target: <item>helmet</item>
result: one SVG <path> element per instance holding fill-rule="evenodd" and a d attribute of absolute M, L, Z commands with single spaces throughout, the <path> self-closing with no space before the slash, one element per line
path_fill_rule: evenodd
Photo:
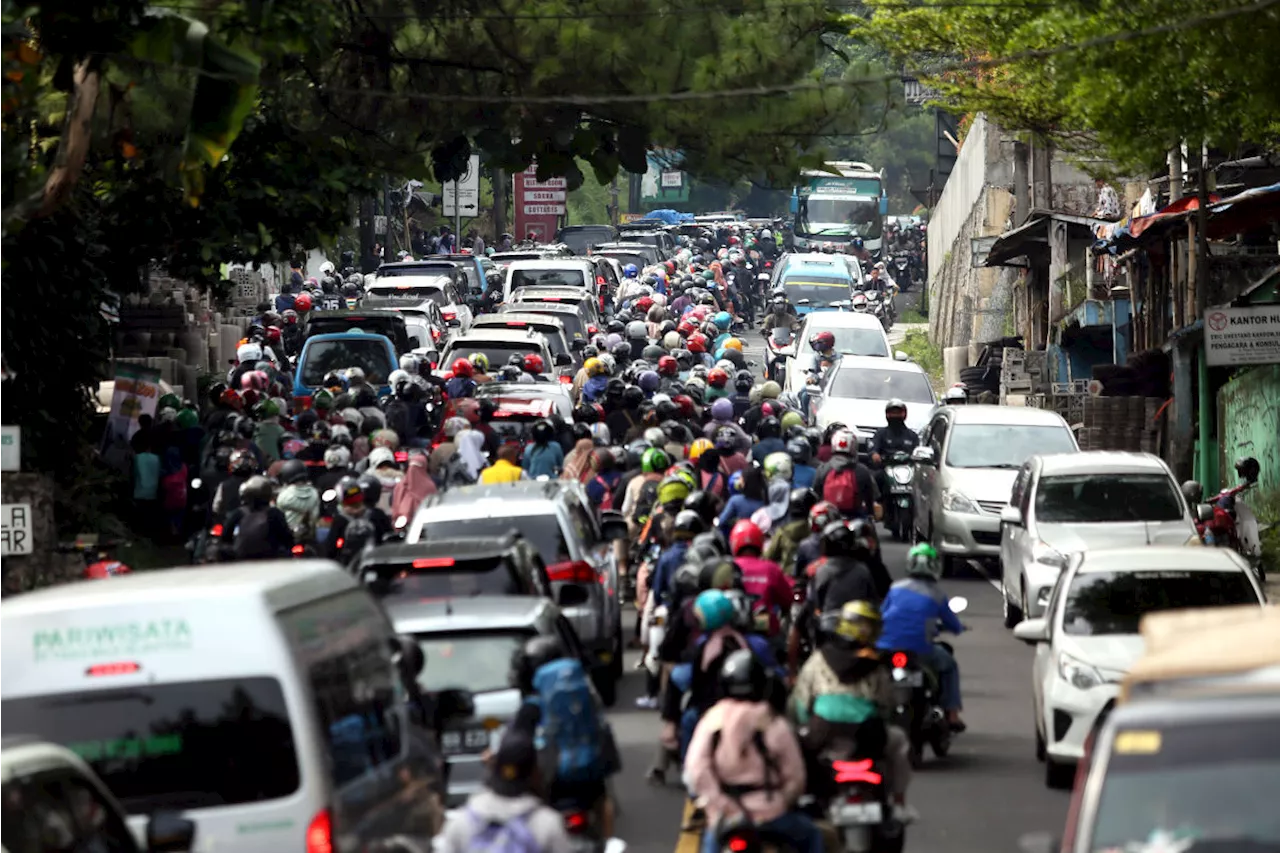
<path fill-rule="evenodd" d="M 733 403 L 729 398 L 721 397 L 712 403 L 710 410 L 711 418 L 717 421 L 727 421 L 732 420 L 734 413 L 734 408 Z"/>
<path fill-rule="evenodd" d="M 781 387 L 775 380 L 769 380 L 761 385 L 760 394 L 761 398 L 765 400 L 776 399 L 781 395 L 782 391 Z"/>
<path fill-rule="evenodd" d="M 351 453 L 347 448 L 340 445 L 335 445 L 328 448 L 325 452 L 324 457 L 324 461 L 326 469 L 331 470 L 345 468 L 349 465 Z"/>
<path fill-rule="evenodd" d="M 327 275 L 335 273 L 335 265 L 329 261 L 325 261 L 320 266 L 319 271 L 321 275 Z"/>
<path fill-rule="evenodd" d="M 661 481 L 658 487 L 656 501 L 659 505 L 682 504 L 686 500 L 692 489 L 689 483 L 677 474 L 672 474 Z"/>
<path fill-rule="evenodd" d="M 661 382 L 661 378 L 657 372 L 652 370 L 646 370 L 639 375 L 637 382 L 640 389 L 646 393 L 654 393 L 659 387 Z"/>
<path fill-rule="evenodd" d="M 727 384 L 729 380 L 729 375 L 727 371 L 720 367 L 716 367 L 709 371 L 707 379 L 708 384 L 715 388 L 724 388 Z"/>
<path fill-rule="evenodd" d="M 733 317 L 726 311 L 720 311 L 713 316 L 712 321 L 721 331 L 731 328 Z"/>
<path fill-rule="evenodd" d="M 522 364 L 524 371 L 535 376 L 541 374 L 545 368 L 544 360 L 541 355 L 534 353 L 530 353 L 524 356 Z"/>
<path fill-rule="evenodd" d="M 789 482 L 793 474 L 793 464 L 790 456 L 783 452 L 775 452 L 767 455 L 763 462 L 762 468 L 767 479 L 782 479 Z"/>
<path fill-rule="evenodd" d="M 703 437 L 694 440 L 689 446 L 688 455 L 690 461 L 697 462 L 705 451 L 713 448 L 714 446 L 711 440 Z"/>
<path fill-rule="evenodd" d="M 313 303 L 310 295 L 304 293 L 296 296 L 293 305 L 295 311 L 302 313 L 309 311 L 313 308 Z"/>
<path fill-rule="evenodd" d="M 879 638 L 882 627 L 882 619 L 878 606 L 872 602 L 856 600 L 847 602 L 841 608 L 838 619 L 831 633 L 836 642 L 856 648 L 873 648 Z"/>
<path fill-rule="evenodd" d="M 282 484 L 287 485 L 306 481 L 309 477 L 306 465 L 303 461 L 296 459 L 290 459 L 282 464 L 278 474 L 278 479 Z"/>
<path fill-rule="evenodd" d="M 706 523 L 698 512 L 692 509 L 686 508 L 677 513 L 673 526 L 672 536 L 678 540 L 691 539 L 695 536 L 706 531 Z M 686 506 L 689 499 L 686 498 Z"/>
<path fill-rule="evenodd" d="M 583 366 L 589 376 L 601 376 L 607 374 L 603 362 L 598 358 L 593 357 L 586 359 Z"/>
<path fill-rule="evenodd" d="M 705 353 L 708 348 L 708 340 L 706 336 L 700 332 L 694 332 L 689 335 L 686 343 L 690 352 L 695 353 Z"/>
<path fill-rule="evenodd" d="M 531 429 L 531 436 L 535 443 L 546 443 L 552 440 L 556 431 L 550 421 L 543 419 L 534 423 Z"/>
<path fill-rule="evenodd" d="M 231 455 L 228 465 L 229 473 L 253 474 L 257 469 L 257 462 L 255 457 L 250 451 L 244 450 L 236 450 Z"/>
<path fill-rule="evenodd" d="M 731 552 L 734 557 L 742 556 L 742 551 L 749 548 L 755 550 L 758 554 L 763 552 L 764 544 L 764 534 L 758 526 L 750 520 L 743 519 L 736 522 L 731 531 L 729 539 Z"/>
<path fill-rule="evenodd" d="M 855 552 L 855 537 L 850 525 L 840 518 L 827 524 L 821 531 L 821 548 L 823 556 L 852 556 Z"/>
<path fill-rule="evenodd" d="M 485 353 L 473 353 L 467 358 L 472 366 L 473 370 L 482 373 L 487 373 L 490 367 L 490 363 L 488 357 Z"/>
<path fill-rule="evenodd" d="M 705 632 L 711 632 L 727 626 L 732 622 L 734 615 L 734 607 L 727 595 L 721 589 L 707 589 L 699 594 L 695 600 L 693 611 L 700 628 Z"/>
<path fill-rule="evenodd" d="M 1188 503 L 1192 505 L 1193 507 L 1203 501 L 1203 486 L 1198 482 L 1194 480 L 1189 480 L 1181 483 L 1181 490 Z"/>
<path fill-rule="evenodd" d="M 833 453 L 852 454 L 856 452 L 857 443 L 853 432 L 847 429 L 839 429 L 832 434 L 830 441 L 831 448 Z"/>
<path fill-rule="evenodd" d="M 718 677 L 720 692 L 725 697 L 748 702 L 762 702 L 769 698 L 771 685 L 770 676 L 763 663 L 750 649 L 739 649 L 728 654 L 722 663 Z"/>
<path fill-rule="evenodd" d="M 533 693 L 533 677 L 542 666 L 567 656 L 560 639 L 554 634 L 533 637 L 514 653 L 511 666 L 510 679 L 511 685 L 526 694 Z"/>
<path fill-rule="evenodd" d="M 760 439 L 778 438 L 781 433 L 781 425 L 779 420 L 771 415 L 762 418 L 758 423 L 756 432 Z"/>
<path fill-rule="evenodd" d="M 239 494 L 242 502 L 252 507 L 260 507 L 269 503 L 272 497 L 273 487 L 271 481 L 262 475 L 254 475 L 244 482 L 239 489 Z"/>
<path fill-rule="evenodd" d="M 965 389 L 954 387 L 949 389 L 944 393 L 943 398 L 944 403 L 950 405 L 965 404 L 967 401 L 967 395 Z"/>
<path fill-rule="evenodd" d="M 665 471 L 670 467 L 671 463 L 669 458 L 665 451 L 655 447 L 652 447 L 643 453 L 641 460 L 642 473 L 661 473 Z"/>
<path fill-rule="evenodd" d="M 678 375 L 679 371 L 679 364 L 673 356 L 667 355 L 660 358 L 657 363 L 657 372 L 662 376 L 670 377 Z"/>
<path fill-rule="evenodd" d="M 835 344 L 835 337 L 833 333 L 829 331 L 822 331 L 817 333 L 810 338 L 810 345 L 815 351 L 824 352 L 833 348 Z"/>
<path fill-rule="evenodd" d="M 794 488 L 789 495 L 789 517 L 793 520 L 805 520 L 810 518 L 811 511 L 818 503 L 817 495 L 810 489 L 806 488 Z"/>
<path fill-rule="evenodd" d="M 372 505 L 377 503 L 381 497 L 382 487 L 381 480 L 370 473 L 364 473 L 358 478 L 357 482 L 363 494 L 366 505 Z M 371 460 L 370 469 L 374 467 Z M 371 452 L 370 460 L 374 459 Z"/>
<path fill-rule="evenodd" d="M 885 403 L 885 412 L 887 417 L 889 412 L 894 411 L 902 411 L 904 419 L 907 409 L 907 407 L 905 402 L 899 398 L 892 398 Z"/>
<path fill-rule="evenodd" d="M 906 564 L 907 574 L 937 579 L 941 577 L 941 565 L 937 552 L 930 543 L 919 543 L 909 551 Z"/>
<path fill-rule="evenodd" d="M 626 331 L 627 337 L 633 340 L 641 340 L 648 338 L 647 329 L 647 325 L 642 320 L 635 320 L 626 325 Z"/>
<path fill-rule="evenodd" d="M 809 465 L 812 459 L 812 449 L 808 441 L 802 438 L 796 438 L 787 442 L 786 451 L 790 457 L 794 465 Z"/>
<path fill-rule="evenodd" d="M 637 278 L 639 274 L 639 270 L 637 266 L 631 262 L 623 266 L 623 273 L 626 278 Z"/>
<path fill-rule="evenodd" d="M 247 343 L 238 347 L 236 353 L 238 362 L 244 364 L 254 364 L 263 358 L 263 354 L 262 347 L 256 343 Z"/>
<path fill-rule="evenodd" d="M 473 366 L 471 362 L 464 358 L 459 358 L 454 360 L 451 369 L 455 377 L 470 378 L 473 374 Z"/>
<path fill-rule="evenodd" d="M 732 337 L 726 340 L 723 344 L 723 349 L 738 351 L 740 354 L 743 350 L 743 345 L 740 339 Z"/>

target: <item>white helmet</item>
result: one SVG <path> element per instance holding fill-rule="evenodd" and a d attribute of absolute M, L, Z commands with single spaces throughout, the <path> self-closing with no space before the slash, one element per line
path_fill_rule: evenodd
<path fill-rule="evenodd" d="M 772 239 L 772 233 L 770 229 L 766 228 L 761 230 L 760 237 L 762 239 Z"/>
<path fill-rule="evenodd" d="M 399 365 L 400 369 L 405 371 L 412 375 L 416 375 L 419 371 L 421 361 L 420 356 L 414 353 L 407 353 L 400 356 L 399 361 Z"/>
<path fill-rule="evenodd" d="M 384 465 L 395 465 L 395 453 L 389 447 L 376 447 L 369 453 L 368 460 L 368 470 L 372 471 Z"/>
<path fill-rule="evenodd" d="M 350 462 L 350 452 L 347 448 L 340 445 L 330 446 L 325 452 L 324 457 L 325 467 L 330 470 L 347 467 Z"/>
<path fill-rule="evenodd" d="M 241 363 L 255 364 L 263 358 L 263 351 L 261 346 L 256 343 L 247 343 L 240 346 L 237 350 L 237 360 Z"/>
<path fill-rule="evenodd" d="M 388 378 L 388 384 L 394 391 L 400 383 L 410 383 L 411 379 L 410 374 L 406 371 L 402 369 L 398 369 L 391 372 Z"/>
<path fill-rule="evenodd" d="M 333 274 L 336 270 L 335 266 L 332 262 L 326 261 L 320 265 L 320 273 L 323 275 Z"/>

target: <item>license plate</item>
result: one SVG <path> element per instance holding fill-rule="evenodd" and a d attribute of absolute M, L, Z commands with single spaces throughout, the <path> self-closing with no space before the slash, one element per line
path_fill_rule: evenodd
<path fill-rule="evenodd" d="M 490 746 L 490 734 L 485 728 L 475 728 L 473 729 L 444 731 L 441 735 L 441 746 L 443 753 L 447 756 L 451 755 L 470 754 L 482 752 Z"/>
<path fill-rule="evenodd" d="M 890 487 L 890 494 L 909 494 L 911 490 L 910 485 L 895 484 Z"/>
<path fill-rule="evenodd" d="M 902 685 L 910 687 L 919 687 L 923 685 L 923 673 L 917 670 L 903 670 L 900 678 L 896 673 L 894 679 L 896 683 Z"/>
<path fill-rule="evenodd" d="M 840 826 L 878 824 L 882 822 L 882 805 L 877 802 L 868 802 L 866 803 L 845 803 L 834 808 L 834 822 Z"/>

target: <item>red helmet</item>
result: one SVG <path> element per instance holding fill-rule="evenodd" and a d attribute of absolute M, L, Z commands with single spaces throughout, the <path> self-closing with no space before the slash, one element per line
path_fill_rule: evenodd
<path fill-rule="evenodd" d="M 240 411 L 243 407 L 243 401 L 240 396 L 235 390 L 227 389 L 220 394 L 219 402 L 222 404 Z"/>
<path fill-rule="evenodd" d="M 727 384 L 729 380 L 728 372 L 721 368 L 714 368 L 709 371 L 707 378 L 708 384 L 716 388 L 724 388 Z"/>
<path fill-rule="evenodd" d="M 837 507 L 831 503 L 824 500 L 818 502 L 810 509 L 809 516 L 811 531 L 819 534 L 826 526 L 832 522 L 841 520 L 841 515 Z"/>
<path fill-rule="evenodd" d="M 730 236 L 728 239 L 728 245 L 733 246 L 739 245 L 741 241 L 737 236 Z"/>
<path fill-rule="evenodd" d="M 771 417 L 775 417 L 779 414 L 777 405 L 771 401 L 764 401 L 761 405 L 761 418 Z"/>
<path fill-rule="evenodd" d="M 523 367 L 524 371 L 530 374 L 535 375 L 541 374 L 545 368 L 543 357 L 535 353 L 529 353 L 523 357 Z"/>
<path fill-rule="evenodd" d="M 668 274 L 674 274 L 676 270 L 676 266 L 675 262 L 671 260 L 664 261 L 664 266 Z"/>
<path fill-rule="evenodd" d="M 280 328 L 273 326 L 271 326 L 266 329 L 266 338 L 269 343 L 278 343 L 281 341 L 282 335 Z"/>
<path fill-rule="evenodd" d="M 643 296 L 636 301 L 635 306 L 639 311 L 647 313 L 650 308 L 655 304 L 652 298 L 648 296 Z"/>
<path fill-rule="evenodd" d="M 760 528 L 753 522 L 745 518 L 736 522 L 730 533 L 730 549 L 733 556 L 741 556 L 741 552 L 748 548 L 754 549 L 759 553 L 763 553 L 764 541 L 764 535 Z"/>
<path fill-rule="evenodd" d="M 87 566 L 82 577 L 86 579 L 102 579 L 130 573 L 131 569 L 124 563 L 114 560 L 103 559 L 95 562 Z"/>
<path fill-rule="evenodd" d="M 311 310 L 313 306 L 312 297 L 304 292 L 296 297 L 294 303 L 294 309 L 299 312 L 305 312 Z"/>
<path fill-rule="evenodd" d="M 689 351 L 695 353 L 706 353 L 708 345 L 708 340 L 705 335 L 699 332 L 695 332 L 689 335 L 686 343 Z"/>
<path fill-rule="evenodd" d="M 458 358 L 452 363 L 451 370 L 455 377 L 471 378 L 473 374 L 473 368 L 471 362 L 464 358 Z"/>
<path fill-rule="evenodd" d="M 692 418 L 695 413 L 695 406 L 692 398 L 686 394 L 679 394 L 672 398 L 672 402 L 678 406 L 682 418 Z"/>
<path fill-rule="evenodd" d="M 814 335 L 810 339 L 810 344 L 813 349 L 819 351 L 825 351 L 833 348 L 835 344 L 835 335 L 830 331 L 821 331 Z"/>
<path fill-rule="evenodd" d="M 697 327 L 693 322 L 688 319 L 681 319 L 676 328 L 676 331 L 683 337 L 687 337 L 696 331 Z"/>
<path fill-rule="evenodd" d="M 674 357 L 667 355 L 659 358 L 657 364 L 657 372 L 662 376 L 672 377 L 678 375 L 679 371 L 679 365 Z"/>

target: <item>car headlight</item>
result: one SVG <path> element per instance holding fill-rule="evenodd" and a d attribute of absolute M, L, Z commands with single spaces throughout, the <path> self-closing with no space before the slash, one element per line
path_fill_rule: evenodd
<path fill-rule="evenodd" d="M 1058 671 L 1060 678 L 1078 689 L 1085 690 L 1101 685 L 1104 681 L 1096 669 L 1060 651 L 1058 655 Z"/>
<path fill-rule="evenodd" d="M 913 472 L 910 466 L 901 465 L 896 467 L 889 469 L 890 474 L 893 480 L 897 483 L 903 485 L 910 483 Z"/>
<path fill-rule="evenodd" d="M 958 492 L 948 490 L 944 490 L 941 495 L 941 503 L 944 510 L 953 512 L 969 514 L 979 514 L 979 509 L 973 501 Z"/>
<path fill-rule="evenodd" d="M 1043 542 L 1039 542 L 1033 547 L 1032 552 L 1036 563 L 1055 567 L 1059 569 L 1065 568 L 1067 563 L 1066 557 L 1060 552 Z"/>

